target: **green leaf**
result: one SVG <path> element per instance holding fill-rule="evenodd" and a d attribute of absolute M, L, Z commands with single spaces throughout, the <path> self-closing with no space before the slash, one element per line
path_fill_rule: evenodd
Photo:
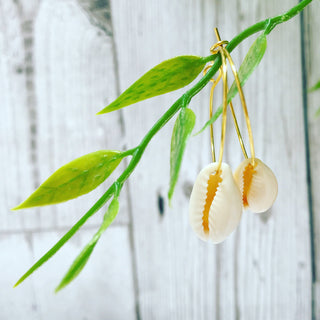
<path fill-rule="evenodd" d="M 174 191 L 175 186 L 177 182 L 181 165 L 182 160 L 187 141 L 194 127 L 196 117 L 194 113 L 191 109 L 183 107 L 175 123 L 172 135 L 171 143 L 170 164 L 170 185 L 168 193 L 169 202 L 170 202 Z"/>
<path fill-rule="evenodd" d="M 104 203 L 108 201 L 113 193 L 116 191 L 115 184 L 113 184 L 103 195 L 78 221 L 51 249 L 47 252 L 29 269 L 27 271 L 16 283 L 14 287 L 18 286 L 21 283 L 53 256 L 78 230 L 82 227 L 84 223 L 104 205 Z"/>
<path fill-rule="evenodd" d="M 109 226 L 115 218 L 119 211 L 119 202 L 117 198 L 114 198 L 111 202 L 109 207 L 105 215 L 102 223 L 99 229 L 88 244 L 84 248 L 81 252 L 76 258 L 56 289 L 55 292 L 57 292 L 63 288 L 67 285 L 73 280 L 77 277 L 84 267 L 89 259 L 97 243 L 101 236 L 104 232 Z"/>
<path fill-rule="evenodd" d="M 180 56 L 167 60 L 161 63 L 150 70 L 134 83 L 114 101 L 97 114 L 102 114 L 117 110 L 140 101 L 159 95 L 182 88 L 194 80 L 201 71 L 206 63 L 204 58 L 196 56 Z"/>
<path fill-rule="evenodd" d="M 320 79 L 315 85 L 308 90 L 308 92 L 312 92 L 320 89 Z"/>
<path fill-rule="evenodd" d="M 242 87 L 258 65 L 262 59 L 265 53 L 267 46 L 267 42 L 265 34 L 261 34 L 254 42 L 250 48 L 241 65 L 238 72 L 238 76 Z M 220 105 L 214 114 L 211 119 L 209 119 L 201 130 L 196 134 L 199 134 L 205 130 L 209 126 L 216 121 L 217 118 L 221 115 L 222 111 L 222 105 Z M 228 91 L 227 99 L 228 103 L 234 98 L 238 91 L 237 85 L 236 85 L 235 80 Z"/>
<path fill-rule="evenodd" d="M 74 160 L 63 166 L 55 172 L 30 195 L 26 200 L 11 210 L 15 210 L 39 206 L 50 205 L 55 204 L 76 198 L 93 190 L 103 182 L 115 169 L 119 164 L 123 157 L 121 152 L 118 151 L 102 150 L 88 154 Z"/>
<path fill-rule="evenodd" d="M 315 114 L 315 117 L 319 117 L 320 115 L 320 108 L 318 108 Z"/>

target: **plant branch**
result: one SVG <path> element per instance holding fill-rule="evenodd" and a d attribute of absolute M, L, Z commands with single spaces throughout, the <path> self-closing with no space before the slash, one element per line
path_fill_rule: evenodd
<path fill-rule="evenodd" d="M 153 137 L 182 107 L 186 107 L 197 93 L 202 90 L 219 69 L 221 65 L 221 57 L 218 55 L 212 55 L 204 58 L 207 62 L 214 61 L 214 63 L 205 75 L 191 88 L 182 95 L 159 119 L 147 133 L 136 148 L 123 152 L 123 156 L 132 156 L 131 160 L 126 168 L 118 178 L 87 212 L 56 244 L 27 271 L 27 273 L 20 278 L 16 285 L 20 283 L 51 257 L 76 233 L 79 228 L 109 200 L 116 190 L 120 191 L 124 183 L 129 177 L 134 170 L 141 158 L 146 148 Z M 231 40 L 226 47 L 229 52 L 233 51 L 243 40 L 256 33 L 262 31 L 267 35 L 278 25 L 292 18 L 305 8 L 313 0 L 303 0 L 284 14 L 273 17 L 259 22 L 249 27 L 240 33 Z"/>

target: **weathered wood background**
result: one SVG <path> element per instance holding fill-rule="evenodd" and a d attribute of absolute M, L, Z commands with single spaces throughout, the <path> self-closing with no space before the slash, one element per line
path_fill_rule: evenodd
<path fill-rule="evenodd" d="M 172 208 L 168 207 L 166 198 L 169 176 L 169 146 L 173 120 L 155 137 L 122 193 L 120 214 L 101 240 L 87 266 L 76 281 L 56 296 L 52 291 L 74 258 L 96 230 L 103 212 L 98 213 L 59 253 L 19 287 L 12 290 L 13 283 L 79 219 L 110 183 L 105 183 L 98 191 L 68 203 L 52 207 L 14 212 L 8 210 L 21 201 L 51 173 L 63 164 L 86 153 L 101 149 L 123 149 L 135 146 L 157 118 L 173 103 L 183 90 L 140 103 L 124 110 L 98 117 L 94 114 L 111 101 L 138 77 L 162 60 L 181 54 L 208 55 L 210 46 L 215 42 L 213 28 L 217 25 L 223 38 L 229 39 L 256 21 L 281 13 L 295 5 L 296 0 L 254 0 L 250 1 L 230 0 L 130 0 L 1 0 L 0 5 L 0 161 L 1 165 L 0 204 L 0 319 L 202 319 L 289 320 L 320 319 L 320 249 L 320 198 L 318 194 L 320 183 L 320 119 L 313 116 L 320 102 L 320 92 L 309 94 L 305 91 L 320 78 L 319 1 L 315 1 L 304 14 L 276 28 L 268 38 L 268 48 L 264 59 L 244 88 L 253 125 L 257 153 L 276 173 L 279 184 L 278 200 L 270 211 L 263 214 L 245 213 L 237 231 L 223 243 L 217 246 L 199 241 L 188 226 L 188 198 L 197 172 L 210 161 L 208 132 L 191 139 L 184 160 Z M 206 121 L 209 92 L 207 88 L 190 103 L 197 115 L 196 130 Z M 230 124 L 225 159 L 234 168 L 240 163 L 242 154 Z M 255 37 L 251 37 L 233 52 L 234 59 L 239 64 Z M 159 203 L 164 198 L 164 211 L 160 214 Z"/>

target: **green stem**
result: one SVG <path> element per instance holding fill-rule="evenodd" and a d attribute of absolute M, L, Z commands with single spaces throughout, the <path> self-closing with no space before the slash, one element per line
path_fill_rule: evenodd
<path fill-rule="evenodd" d="M 202 90 L 218 70 L 221 65 L 221 60 L 220 56 L 214 55 L 210 59 L 215 59 L 215 63 L 209 70 L 204 77 L 203 77 L 190 89 L 179 98 L 162 116 L 154 125 L 145 136 L 137 147 L 130 150 L 135 150 L 132 158 L 127 167 L 116 181 L 122 186 L 123 184 L 129 177 L 137 165 L 142 156 L 142 155 L 148 144 L 153 137 L 176 113 L 183 105 L 188 105 L 190 101 L 198 92 Z M 282 15 L 267 19 L 257 23 L 243 31 L 231 40 L 225 48 L 230 52 L 244 40 L 255 33 L 265 30 L 268 35 L 273 28 L 277 25 L 282 23 L 292 18 L 305 8 L 313 0 L 304 0 Z M 114 183 L 102 197 L 109 193 L 111 188 L 114 188 Z M 204 59 L 209 61 L 208 57 Z"/>
<path fill-rule="evenodd" d="M 207 62 L 215 60 L 213 65 L 203 77 L 190 89 L 181 96 L 163 115 L 154 125 L 145 136 L 137 147 L 124 152 L 124 156 L 130 155 L 132 157 L 127 167 L 119 177 L 89 210 L 57 243 L 26 272 L 19 280 L 16 285 L 20 283 L 58 251 L 77 231 L 83 224 L 107 202 L 115 191 L 119 193 L 124 183 L 129 177 L 134 170 L 141 158 L 147 146 L 156 133 L 179 111 L 182 106 L 187 106 L 193 97 L 204 88 L 204 87 L 216 73 L 221 65 L 221 57 L 216 55 L 212 55 L 204 58 Z M 292 18 L 305 8 L 313 0 L 303 0 L 287 12 L 281 15 L 261 21 L 251 26 L 233 38 L 225 48 L 230 52 L 244 40 L 255 33 L 262 31 L 267 35 L 278 25 Z"/>
<path fill-rule="evenodd" d="M 182 106 L 186 106 L 197 93 L 202 90 L 218 70 L 221 65 L 221 60 L 220 56 L 214 55 L 210 57 L 216 61 L 203 78 L 179 98 L 162 116 L 154 125 L 145 136 L 136 148 L 132 158 L 127 167 L 116 181 L 122 188 L 123 183 L 127 180 L 137 165 L 142 156 L 142 155 L 150 141 L 157 132 L 173 117 Z M 264 30 L 267 35 L 273 30 L 275 26 L 284 22 L 292 18 L 305 8 L 313 0 L 303 0 L 284 14 L 258 22 L 245 30 L 231 40 L 225 48 L 230 52 L 240 44 L 243 40 L 256 33 Z M 114 187 L 114 183 L 107 191 L 107 192 Z M 206 58 L 209 62 L 209 57 Z"/>

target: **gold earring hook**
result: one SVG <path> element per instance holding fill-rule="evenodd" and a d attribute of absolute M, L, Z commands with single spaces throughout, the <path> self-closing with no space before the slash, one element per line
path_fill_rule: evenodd
<path fill-rule="evenodd" d="M 223 93 L 223 108 L 222 117 L 221 134 L 221 138 L 219 156 L 217 171 L 219 171 L 222 163 L 225 139 L 226 128 L 227 112 L 227 95 L 228 91 L 227 76 L 227 67 L 226 58 L 224 54 L 223 47 L 224 46 L 219 46 L 218 50 L 219 50 L 222 60 L 222 69 Z"/>
<path fill-rule="evenodd" d="M 209 110 L 209 118 L 211 118 L 213 114 L 213 95 L 215 88 L 221 79 L 222 76 L 221 69 L 219 69 L 219 74 L 217 78 L 218 79 L 211 79 L 210 81 L 213 83 L 210 91 Z M 214 138 L 213 129 L 213 124 L 211 124 L 210 127 L 210 137 L 211 153 L 213 162 L 215 162 L 216 161 L 215 152 Z M 210 69 L 211 68 L 213 64 L 210 64 L 204 69 L 203 74 L 205 75 L 209 68 Z"/>
<path fill-rule="evenodd" d="M 228 90 L 227 81 L 227 68 L 226 59 L 224 53 L 222 49 L 224 45 L 228 43 L 228 41 L 222 41 L 220 40 L 210 48 L 210 53 L 215 54 L 220 53 L 222 60 L 222 65 L 219 69 L 219 74 L 216 80 L 212 79 L 210 80 L 213 84 L 210 91 L 209 114 L 209 118 L 212 118 L 213 112 L 213 96 L 214 90 L 219 81 L 223 78 L 223 111 L 221 131 L 221 141 L 219 153 L 219 160 L 218 164 L 217 171 L 219 171 L 221 166 L 224 148 L 225 134 L 226 128 L 227 106 L 227 94 Z M 210 124 L 210 138 L 211 150 L 212 158 L 213 162 L 216 162 L 214 141 L 213 124 Z M 211 64 L 204 69 L 204 75 L 208 69 L 213 65 Z"/>
<path fill-rule="evenodd" d="M 221 49 L 223 50 L 228 60 L 232 70 L 239 93 L 240 99 L 245 117 L 248 132 L 250 148 L 252 162 L 253 167 L 255 163 L 255 154 L 253 137 L 251 125 L 246 103 L 245 99 L 241 85 L 235 65 L 228 51 L 225 48 Z M 242 138 L 240 133 L 239 140 L 240 142 L 240 136 L 242 141 L 243 144 L 243 142 Z"/>
<path fill-rule="evenodd" d="M 224 47 L 224 45 L 228 44 L 228 41 L 222 41 L 217 28 L 215 28 L 214 31 L 218 42 L 213 45 L 210 49 L 211 54 L 220 54 L 222 61 L 222 65 L 219 70 L 219 74 L 217 79 L 212 79 L 210 80 L 213 84 L 210 91 L 209 114 L 211 120 L 213 113 L 213 95 L 215 87 L 222 78 L 223 82 L 223 108 L 222 115 L 221 140 L 219 154 L 218 166 L 217 170 L 220 170 L 222 162 L 224 147 L 226 130 L 227 110 L 228 103 L 227 96 L 229 90 L 227 80 L 227 60 L 228 60 L 232 70 L 239 93 L 242 106 L 246 121 L 249 137 L 252 165 L 255 163 L 255 156 L 253 138 L 251 126 L 247 108 L 244 96 L 235 65 L 228 51 Z M 248 157 L 235 113 L 232 102 L 231 100 L 229 104 L 240 145 L 245 158 L 249 158 Z M 216 162 L 213 130 L 213 123 L 210 126 L 210 137 L 211 151 L 213 162 Z M 207 71 L 213 65 L 211 64 L 204 69 L 204 75 Z"/>
<path fill-rule="evenodd" d="M 250 148 L 252 161 L 252 165 L 254 165 L 255 154 L 254 149 L 254 145 L 252 131 L 250 121 L 246 104 L 243 92 L 236 69 L 235 65 L 228 51 L 222 46 L 220 47 L 224 54 L 228 60 L 235 78 L 235 79 L 239 93 L 241 102 L 243 109 L 246 121 L 248 132 L 250 144 Z M 236 116 L 234 110 L 233 105 L 231 100 L 229 104 L 230 108 L 234 122 L 240 145 L 245 158 L 249 158 L 248 157 L 244 144 L 243 139 L 241 134 Z M 220 41 L 217 43 L 222 43 L 217 27 L 214 30 L 218 41 Z M 212 48 L 216 47 L 214 45 Z"/>
<path fill-rule="evenodd" d="M 220 80 L 222 76 L 221 70 L 219 68 L 219 74 L 216 80 L 214 81 L 210 91 L 209 111 L 209 116 L 210 120 L 213 114 L 213 96 L 214 90 L 216 86 Z M 216 160 L 215 154 L 214 137 L 213 128 L 213 124 L 211 124 L 210 127 L 210 135 L 211 149 L 212 159 L 214 163 Z"/>

